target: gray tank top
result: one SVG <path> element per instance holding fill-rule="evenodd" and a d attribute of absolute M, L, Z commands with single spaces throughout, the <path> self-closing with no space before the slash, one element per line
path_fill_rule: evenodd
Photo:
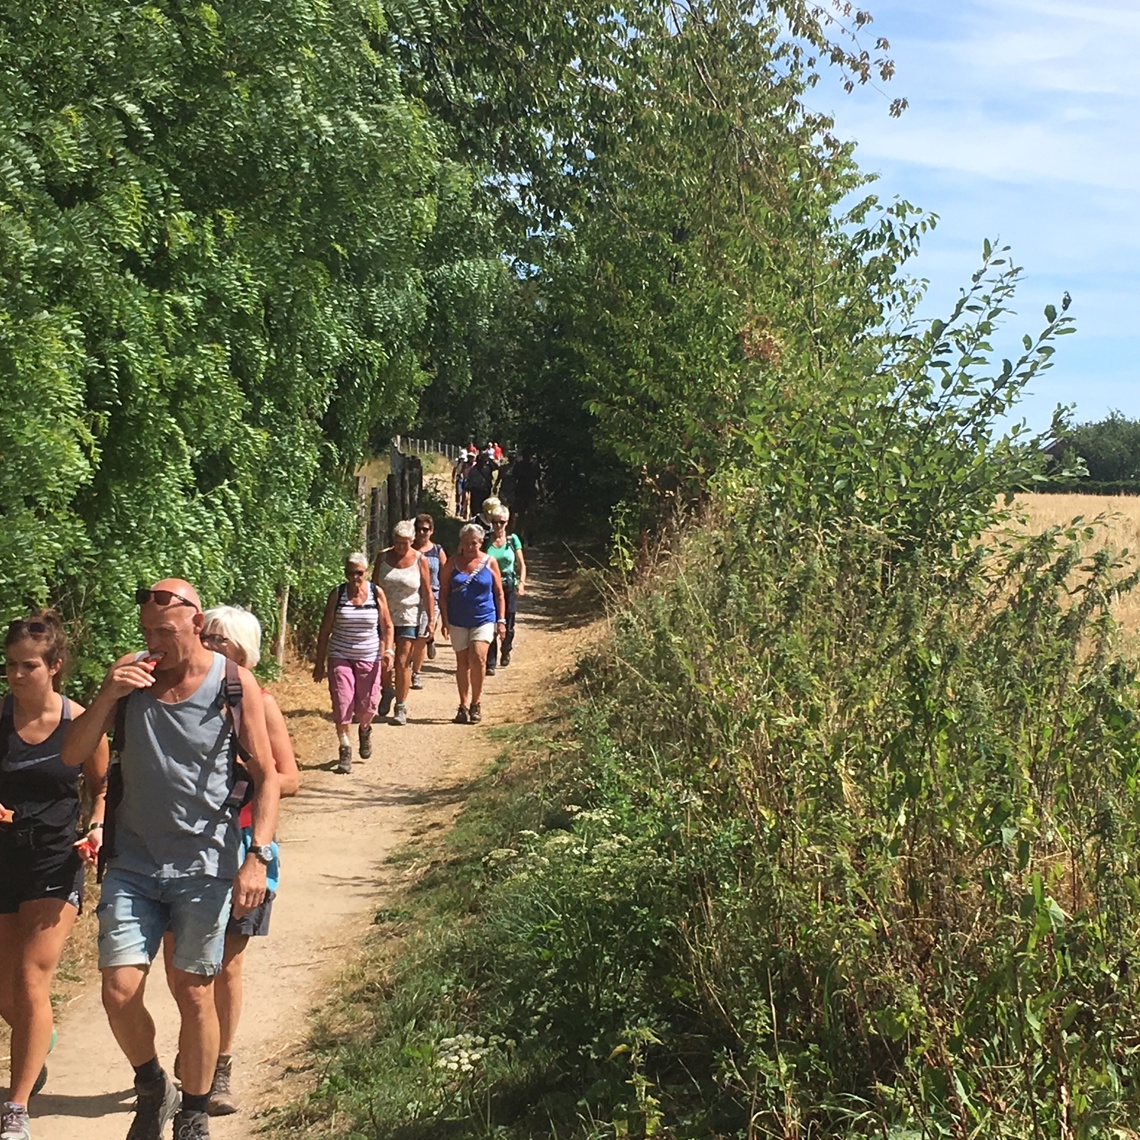
<path fill-rule="evenodd" d="M 237 873 L 240 842 L 237 808 L 225 804 L 230 793 L 232 732 L 224 711 L 224 657 L 215 653 L 208 674 L 194 694 L 177 703 L 160 702 L 144 689 L 131 694 L 126 705 L 126 744 L 121 758 L 124 792 L 116 817 L 116 851 L 110 866 L 155 878 L 205 876 L 229 879 Z"/>

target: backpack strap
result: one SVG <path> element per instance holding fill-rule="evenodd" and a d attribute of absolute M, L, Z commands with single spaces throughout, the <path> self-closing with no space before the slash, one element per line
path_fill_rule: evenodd
<path fill-rule="evenodd" d="M 14 719 L 14 705 L 12 696 L 9 694 L 4 697 L 0 711 L 0 764 L 6 759 L 10 737 L 15 730 Z"/>

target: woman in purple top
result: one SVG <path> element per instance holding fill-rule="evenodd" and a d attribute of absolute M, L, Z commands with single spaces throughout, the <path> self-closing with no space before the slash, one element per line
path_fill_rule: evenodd
<path fill-rule="evenodd" d="M 481 551 L 484 530 L 476 524 L 468 524 L 460 529 L 458 549 L 453 559 L 444 565 L 440 577 L 441 619 L 443 636 L 449 637 L 457 659 L 456 677 L 460 703 L 454 723 L 478 723 L 481 719 L 481 695 L 489 646 L 496 634 L 505 632 L 505 607 L 501 576 L 496 561 Z"/>

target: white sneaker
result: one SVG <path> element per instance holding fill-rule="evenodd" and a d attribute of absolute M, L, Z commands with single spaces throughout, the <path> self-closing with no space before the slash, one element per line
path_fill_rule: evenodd
<path fill-rule="evenodd" d="M 6 1102 L 0 1115 L 0 1140 L 31 1140 L 30 1120 L 25 1106 Z"/>
<path fill-rule="evenodd" d="M 406 703 L 400 702 L 395 705 L 395 711 L 392 720 L 392 724 L 402 726 L 407 724 L 408 717 Z"/>

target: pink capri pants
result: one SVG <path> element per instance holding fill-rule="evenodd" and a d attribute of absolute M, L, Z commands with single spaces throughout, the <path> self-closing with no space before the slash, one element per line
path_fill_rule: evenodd
<path fill-rule="evenodd" d="M 381 660 L 352 660 L 341 658 L 330 658 L 328 664 L 328 680 L 335 724 L 350 724 L 354 718 L 361 725 L 370 724 L 376 713 L 381 685 Z"/>

